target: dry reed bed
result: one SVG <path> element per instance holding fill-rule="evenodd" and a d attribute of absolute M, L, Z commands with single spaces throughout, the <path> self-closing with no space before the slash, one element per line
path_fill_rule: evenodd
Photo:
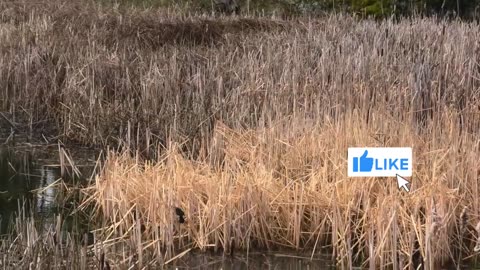
<path fill-rule="evenodd" d="M 275 20 L 244 18 L 214 20 L 206 17 L 186 17 L 171 11 L 123 9 L 95 6 L 87 2 L 77 3 L 57 1 L 24 3 L 19 0 L 0 4 L 0 30 L 1 46 L 0 77 L 3 89 L 0 95 L 1 109 L 10 113 L 9 118 L 19 121 L 19 126 L 46 129 L 44 133 L 87 144 L 104 144 L 127 139 L 125 133 L 129 130 L 151 130 L 150 138 L 141 138 L 143 148 L 146 140 L 164 142 L 175 114 L 185 119 L 192 118 L 189 122 L 194 126 L 206 120 L 219 101 L 212 97 L 212 90 L 198 92 L 200 86 L 192 81 L 193 75 L 207 67 L 208 58 L 217 57 L 214 50 L 239 43 L 249 33 L 254 36 L 264 32 L 282 31 L 286 24 Z M 185 104 L 185 109 L 175 110 L 175 102 Z M 196 132 L 187 129 L 185 123 L 180 127 L 184 133 Z M 203 103 L 206 108 L 189 109 Z"/>
<path fill-rule="evenodd" d="M 137 161 L 111 155 L 91 194 L 112 230 L 104 238 L 130 241 L 137 253 L 131 259 L 144 263 L 142 255 L 149 251 L 157 261 L 174 257 L 180 251 L 195 247 L 204 249 L 211 245 L 229 249 L 232 237 L 239 248 L 269 247 L 318 248 L 320 243 L 331 243 L 338 262 L 347 267 L 359 260 L 373 267 L 411 265 L 422 254 L 429 269 L 451 257 L 457 264 L 460 256 L 470 256 L 474 228 L 478 217 L 478 196 L 480 111 L 479 24 L 453 21 L 447 22 L 425 19 L 372 21 L 337 15 L 322 18 L 285 21 L 262 18 L 212 18 L 155 10 L 136 10 L 61 3 L 48 10 L 14 1 L 16 8 L 0 10 L 0 107 L 13 119 L 27 118 L 28 126 L 46 122 L 51 134 L 82 143 L 107 145 L 122 142 L 124 147 L 139 153 Z M 347 180 L 345 165 L 346 146 L 413 146 L 415 153 L 414 193 L 399 195 L 390 180 Z M 171 208 L 179 204 L 187 211 L 188 225 L 175 228 Z M 141 225 L 133 227 L 132 212 L 134 208 L 142 217 L 148 238 L 141 238 Z M 140 157 L 154 156 L 165 161 L 145 166 Z M 6 13 L 24 12 L 25 16 L 10 16 Z M 469 246 L 469 252 L 459 252 L 461 245 Z M 463 206 L 469 206 L 462 218 Z M 157 146 L 168 150 L 156 152 Z"/>
<path fill-rule="evenodd" d="M 478 136 L 459 132 L 458 113 L 443 112 L 443 129 L 434 129 L 429 136 L 418 135 L 409 123 L 398 123 L 394 117 L 374 117 L 367 126 L 362 116 L 354 113 L 346 115 L 345 120 L 334 124 L 319 124 L 313 120 L 286 119 L 268 128 L 253 130 L 233 130 L 217 122 L 213 143 L 205 156 L 194 161 L 186 158 L 180 153 L 178 145 L 172 145 L 159 162 L 143 162 L 126 154 L 120 155 L 112 153 L 108 156 L 103 172 L 97 176 L 95 185 L 88 190 L 90 196 L 86 203 L 95 202 L 97 213 L 104 227 L 97 232 L 113 257 L 116 244 L 125 244 L 133 251 L 129 260 L 141 258 L 139 263 L 152 262 L 162 263 L 191 249 L 220 250 L 229 253 L 234 249 L 250 250 L 288 248 L 318 252 L 328 250 L 333 251 L 339 264 L 345 269 L 360 264 L 375 269 L 386 267 L 396 269 L 418 265 L 423 257 L 425 269 L 436 269 L 446 263 L 465 263 L 463 259 L 474 256 L 473 245 L 477 237 L 474 228 L 478 221 L 478 182 L 480 175 L 480 150 Z M 412 192 L 408 194 L 397 190 L 395 179 L 347 178 L 346 147 L 362 145 L 377 146 L 413 146 L 415 163 Z M 181 207 L 186 213 L 187 223 L 179 224 L 174 207 Z"/>
<path fill-rule="evenodd" d="M 458 22 L 438 22 L 428 19 L 418 19 L 395 22 L 358 21 L 351 17 L 338 15 L 312 20 L 281 21 L 262 18 L 213 18 L 188 16 L 167 11 L 123 9 L 51 1 L 58 4 L 36 5 L 13 1 L 2 4 L 0 34 L 0 107 L 10 117 L 25 125 L 48 129 L 44 133 L 83 143 L 101 145 L 127 140 L 131 147 L 145 150 L 157 143 L 165 144 L 168 138 L 185 137 L 191 141 L 184 147 L 199 149 L 211 135 L 215 120 L 219 119 L 232 127 L 252 127 L 266 125 L 270 119 L 303 113 L 317 119 L 329 114 L 335 122 L 351 109 L 368 112 L 370 108 L 384 104 L 388 113 L 402 121 L 403 110 L 415 114 L 414 124 L 425 122 L 446 106 L 459 111 L 468 132 L 477 132 L 478 120 L 467 115 L 476 112 L 478 101 L 478 25 Z"/>

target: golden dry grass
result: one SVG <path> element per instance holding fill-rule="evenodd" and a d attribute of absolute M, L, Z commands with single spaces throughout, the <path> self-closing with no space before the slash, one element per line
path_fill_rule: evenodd
<path fill-rule="evenodd" d="M 289 248 L 317 252 L 325 246 L 335 254 L 338 263 L 347 269 L 356 264 L 377 268 L 387 266 L 397 269 L 413 265 L 417 248 L 424 259 L 426 269 L 437 269 L 443 263 L 472 255 L 473 227 L 478 220 L 476 210 L 478 206 L 479 148 L 478 136 L 464 134 L 460 136 L 458 122 L 454 113 L 446 112 L 444 126 L 447 130 L 436 130 L 429 139 L 417 134 L 410 124 L 400 123 L 389 117 L 377 117 L 366 126 L 361 116 L 353 114 L 347 116 L 346 120 L 335 124 L 319 124 L 311 119 L 285 119 L 268 128 L 253 130 L 233 130 L 217 122 L 213 143 L 207 155 L 194 161 L 181 156 L 178 145 L 172 144 L 160 162 L 143 162 L 127 154 L 119 155 L 112 153 L 108 156 L 103 172 L 97 176 L 90 199 L 95 201 L 99 215 L 105 223 L 102 233 L 105 240 L 112 239 L 112 243 L 130 243 L 137 253 L 149 250 L 159 256 L 171 257 L 190 248 L 207 249 L 219 249 L 229 253 L 231 248 L 246 250 Z M 346 151 L 348 146 L 413 146 L 415 161 L 412 192 L 408 194 L 397 190 L 395 179 L 347 178 Z M 186 211 L 187 223 L 179 225 L 173 207 L 180 207 Z M 146 227 L 142 234 L 134 228 L 140 223 Z M 463 223 L 460 217 L 465 206 L 467 210 Z"/>

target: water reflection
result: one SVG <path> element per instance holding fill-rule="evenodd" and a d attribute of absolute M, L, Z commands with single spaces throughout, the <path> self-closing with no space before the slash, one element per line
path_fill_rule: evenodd
<path fill-rule="evenodd" d="M 270 253 L 255 253 L 248 254 L 238 254 L 233 257 L 217 256 L 209 256 L 205 254 L 192 254 L 175 262 L 174 264 L 166 268 L 173 269 L 187 269 L 210 270 L 214 269 L 229 270 L 257 269 L 282 270 L 302 270 L 325 269 L 335 269 L 334 265 L 331 262 L 331 257 L 326 255 L 320 255 L 316 254 L 311 260 L 311 254 L 300 254 L 294 255 L 290 254 Z"/>
<path fill-rule="evenodd" d="M 7 233 L 9 225 L 15 216 L 19 208 L 31 209 L 40 217 L 48 219 L 52 218 L 54 213 L 58 208 L 55 202 L 57 194 L 56 188 L 52 185 L 60 176 L 60 172 L 58 168 L 49 166 L 46 164 L 39 164 L 38 160 L 43 161 L 34 150 L 30 150 L 9 148 L 0 148 L 0 234 Z M 38 189 L 42 189 L 42 192 L 31 192 Z M 31 212 L 26 211 L 27 215 Z"/>
<path fill-rule="evenodd" d="M 40 184 L 41 187 L 45 187 L 41 193 L 37 193 L 37 212 L 49 212 L 54 206 L 55 193 L 56 191 L 53 185 L 58 177 L 58 173 L 54 172 L 52 168 L 47 166 L 43 166 L 39 168 L 41 173 Z"/>

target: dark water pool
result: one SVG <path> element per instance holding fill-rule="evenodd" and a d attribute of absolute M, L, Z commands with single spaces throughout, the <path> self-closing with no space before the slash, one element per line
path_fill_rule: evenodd
<path fill-rule="evenodd" d="M 232 257 L 214 256 L 199 254 L 194 254 L 188 257 L 184 260 L 181 259 L 176 261 L 174 265 L 166 267 L 170 269 L 203 269 L 207 270 L 214 269 L 230 270 L 263 269 L 294 270 L 303 270 L 326 269 L 335 269 L 330 260 L 332 258 L 328 256 L 320 256 L 316 255 L 311 261 L 309 253 L 296 254 L 265 252 L 255 252 L 248 255 L 243 253 L 235 255 Z"/>
<path fill-rule="evenodd" d="M 65 202 L 65 199 L 59 191 L 55 184 L 61 180 L 61 171 L 59 166 L 58 147 L 0 147 L 0 234 L 5 234 L 10 231 L 9 227 L 13 222 L 20 208 L 21 209 L 26 209 L 25 215 L 34 215 L 42 224 L 47 225 L 52 222 L 55 215 L 64 213 L 67 207 L 58 202 Z M 67 172 L 63 174 L 66 185 L 74 186 L 81 182 L 85 182 L 91 173 L 93 166 L 88 158 L 83 158 L 86 164 L 79 166 L 79 175 Z M 94 160 L 94 154 L 91 152 L 91 160 Z"/>
<path fill-rule="evenodd" d="M 32 153 L 28 151 L 16 154 L 14 149 L 6 148 L 0 148 L 0 234 L 7 233 L 9 225 L 20 207 L 24 207 L 27 209 L 33 209 L 39 215 L 43 215 L 47 216 L 55 207 L 55 190 L 52 188 L 48 188 L 41 194 L 36 194 L 32 191 L 49 185 L 55 182 L 58 176 L 57 168 L 43 166 L 34 161 Z"/>

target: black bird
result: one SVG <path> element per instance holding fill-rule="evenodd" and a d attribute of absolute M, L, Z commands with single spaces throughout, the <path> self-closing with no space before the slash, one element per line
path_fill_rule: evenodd
<path fill-rule="evenodd" d="M 100 269 L 103 270 L 111 270 L 110 266 L 108 262 L 105 258 L 105 254 L 102 252 L 100 256 Z"/>
<path fill-rule="evenodd" d="M 175 210 L 176 215 L 178 216 L 178 220 L 181 224 L 185 223 L 185 215 L 184 211 L 180 208 L 176 207 Z"/>

